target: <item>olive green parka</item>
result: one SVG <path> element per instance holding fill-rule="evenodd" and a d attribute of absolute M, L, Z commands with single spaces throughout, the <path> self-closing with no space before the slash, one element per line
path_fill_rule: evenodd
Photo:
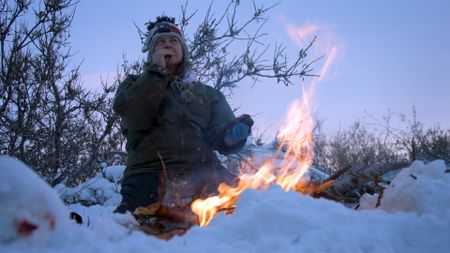
<path fill-rule="evenodd" d="M 143 73 L 139 75 L 129 75 L 118 87 L 114 101 L 113 109 L 121 118 L 122 129 L 127 139 L 126 147 L 128 155 L 125 177 L 146 172 L 159 172 L 164 169 L 172 172 L 192 170 L 198 168 L 216 168 L 221 165 L 213 149 L 225 154 L 240 148 L 245 144 L 245 140 L 231 147 L 227 146 L 223 141 L 227 129 L 237 120 L 223 94 L 215 88 L 196 82 L 189 84 L 190 94 L 194 96 L 188 102 L 183 101 L 181 92 L 175 88 L 171 79 L 163 67 L 155 64 L 145 64 Z"/>

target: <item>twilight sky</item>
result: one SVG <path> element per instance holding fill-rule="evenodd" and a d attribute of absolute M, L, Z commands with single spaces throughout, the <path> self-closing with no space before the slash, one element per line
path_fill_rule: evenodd
<path fill-rule="evenodd" d="M 346 127 L 367 113 L 372 114 L 379 119 L 390 110 L 411 115 L 412 105 L 416 108 L 418 119 L 428 126 L 438 123 L 445 128 L 450 128 L 450 48 L 450 1 L 444 0 L 360 1 L 354 0 L 344 1 L 306 0 L 296 1 L 285 0 L 269 12 L 269 18 L 264 30 L 267 34 L 263 41 L 272 45 L 276 42 L 285 44 L 287 51 L 293 55 L 314 36 L 318 37 L 310 58 L 326 56 L 314 66 L 315 73 L 325 72 L 318 84 L 313 97 L 314 116 L 325 120 L 325 128 L 330 131 Z M 134 22 L 142 28 L 147 21 L 163 13 L 179 18 L 181 14 L 181 5 L 186 1 L 102 0 L 90 1 L 82 0 L 78 5 L 71 35 L 72 48 L 75 63 L 83 62 L 80 70 L 85 87 L 99 87 L 100 76 L 111 81 L 124 53 L 130 61 L 145 57 L 140 50 L 141 46 Z M 237 114 L 246 113 L 253 115 L 260 132 L 265 130 L 266 140 L 273 137 L 290 104 L 301 96 L 301 83 L 307 86 L 319 79 L 307 78 L 303 81 L 294 78 L 295 86 L 286 87 L 271 80 L 265 80 L 250 89 L 248 81 L 243 81 L 240 89 L 234 91 L 234 96 L 228 100 L 233 107 L 239 107 Z M 192 32 L 209 5 L 209 1 L 189 1 L 189 11 L 199 10 L 186 31 L 188 35 Z M 240 15 L 248 15 L 252 5 L 251 1 L 241 0 Z M 217 15 L 226 1 L 217 1 L 212 5 Z M 278 1 L 255 1 L 268 7 Z M 271 59 L 272 46 L 266 58 Z"/>

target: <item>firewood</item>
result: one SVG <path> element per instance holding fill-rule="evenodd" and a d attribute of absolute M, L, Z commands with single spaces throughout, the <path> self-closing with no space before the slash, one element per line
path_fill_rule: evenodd
<path fill-rule="evenodd" d="M 373 180 L 378 177 L 390 171 L 398 169 L 405 167 L 409 165 L 408 163 L 395 163 L 393 164 L 388 164 L 373 166 L 361 164 L 357 165 L 353 165 L 347 170 L 343 173 L 336 177 L 336 181 L 332 185 L 333 190 L 343 195 L 353 190 L 358 189 L 368 182 Z"/>
<path fill-rule="evenodd" d="M 144 207 L 139 207 L 134 210 L 133 214 L 138 216 L 147 215 L 155 215 L 157 212 L 161 207 L 162 206 L 158 203 L 154 203 Z"/>
<path fill-rule="evenodd" d="M 156 217 L 162 219 L 170 220 L 179 222 L 183 222 L 196 223 L 196 218 L 194 214 L 189 211 L 181 209 L 171 208 L 163 205 L 159 203 L 154 203 L 144 207 L 139 207 L 134 210 L 133 215 L 138 216 L 151 216 Z"/>

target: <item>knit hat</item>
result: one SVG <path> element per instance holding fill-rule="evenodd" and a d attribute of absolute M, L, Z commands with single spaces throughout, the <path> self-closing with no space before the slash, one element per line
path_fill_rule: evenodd
<path fill-rule="evenodd" d="M 184 74 L 190 66 L 188 49 L 181 31 L 175 24 L 175 18 L 170 18 L 166 16 L 158 16 L 155 22 L 151 22 L 147 23 L 147 27 L 148 31 L 146 35 L 146 39 L 142 48 L 142 52 L 147 52 L 152 55 L 156 40 L 161 36 L 166 35 L 173 35 L 179 39 L 182 49 L 183 55 L 183 59 L 180 64 L 181 72 L 180 74 Z M 147 61 L 150 65 L 152 62 L 152 58 L 148 57 Z"/>

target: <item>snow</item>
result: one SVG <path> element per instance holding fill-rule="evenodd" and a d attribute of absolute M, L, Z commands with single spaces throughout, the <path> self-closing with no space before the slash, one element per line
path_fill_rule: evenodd
<path fill-rule="evenodd" d="M 50 235 L 66 229 L 69 224 L 68 216 L 69 212 L 67 208 L 60 199 L 57 193 L 32 170 L 20 161 L 10 157 L 0 156 L 0 201 L 1 205 L 0 212 L 0 243 L 6 243 L 14 241 L 26 241 L 27 243 L 36 244 L 44 243 L 51 239 Z M 23 236 L 27 233 L 31 233 L 31 236 Z M 23 231 L 20 233 L 21 223 Z"/>
<path fill-rule="evenodd" d="M 95 203 L 100 203 L 105 206 L 117 206 L 121 202 L 120 189 L 120 184 L 119 182 L 122 177 L 125 166 L 111 166 L 103 169 L 101 173 L 97 174 L 94 178 L 90 179 L 87 183 L 80 185 L 74 188 L 67 188 L 64 184 L 60 184 L 55 187 L 62 199 L 70 203 L 76 202 Z"/>
<path fill-rule="evenodd" d="M 450 218 L 450 173 L 445 173 L 446 169 L 444 161 L 440 160 L 436 160 L 425 165 L 422 161 L 415 161 L 410 167 L 402 170 L 394 179 L 389 186 L 384 192 L 384 196 L 380 208 L 392 213 L 401 211 L 406 212 L 414 212 L 420 215 L 432 214 L 443 219 Z"/>
<path fill-rule="evenodd" d="M 113 209 L 120 198 L 117 184 L 123 167 L 108 167 L 99 175 L 78 188 L 67 188 L 62 185 L 53 190 L 24 165 L 10 158 L 0 159 L 1 207 L 9 206 L 10 212 L 1 211 L 1 233 L 15 231 L 5 228 L 6 221 L 16 218 L 13 207 L 28 203 L 29 210 L 49 210 L 66 222 L 62 229 L 35 231 L 31 236 L 44 233 L 47 241 L 39 243 L 23 236 L 0 242 L 0 252 L 198 252 L 273 252 L 447 252 L 450 247 L 450 173 L 446 172 L 445 162 L 438 160 L 426 164 L 418 161 L 400 171 L 383 194 L 379 208 L 374 208 L 379 197 L 367 195 L 362 198 L 359 211 L 354 210 L 339 203 L 323 199 L 316 199 L 293 192 L 285 192 L 275 185 L 263 192 L 252 190 L 245 191 L 238 202 L 236 213 L 229 215 L 221 214 L 213 219 L 208 227 L 194 227 L 185 234 L 168 241 L 161 240 L 138 231 L 131 231 L 127 229 L 134 221 L 131 215 L 112 214 Z M 57 189 L 63 198 L 75 193 L 78 198 L 87 198 L 91 192 L 90 200 L 111 199 L 89 207 L 75 203 L 64 208 L 56 194 Z M 85 221 L 83 225 L 78 225 L 68 219 L 67 209 L 80 213 Z M 31 200 L 41 195 L 47 202 Z M 82 194 L 83 189 L 91 189 Z"/>

